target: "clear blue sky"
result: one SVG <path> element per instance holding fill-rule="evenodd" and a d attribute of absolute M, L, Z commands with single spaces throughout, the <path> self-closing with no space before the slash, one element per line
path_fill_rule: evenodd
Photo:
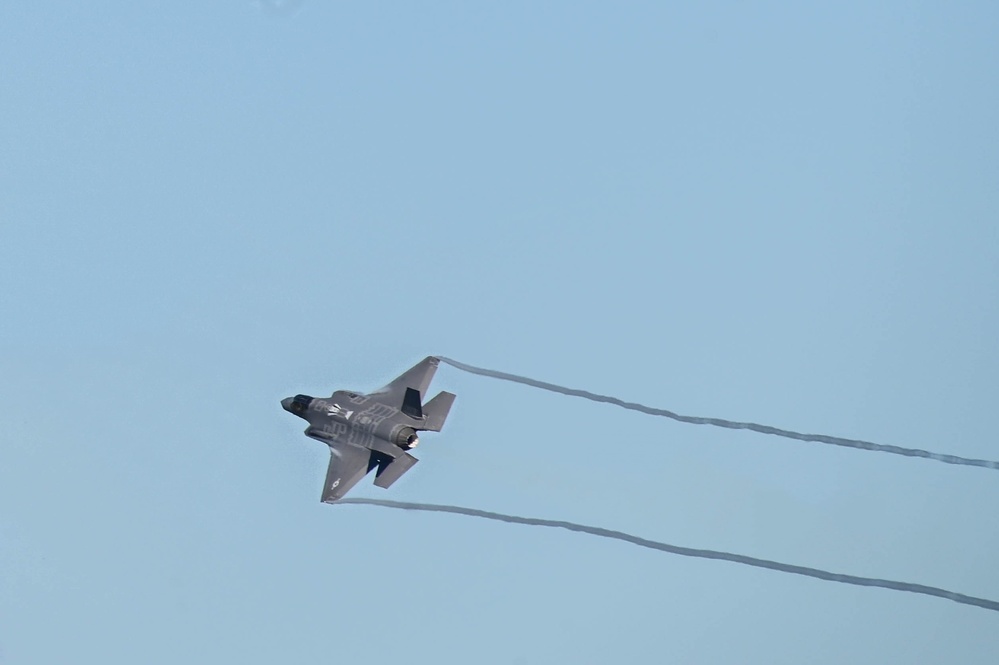
<path fill-rule="evenodd" d="M 660 2 L 306 3 L 286 17 L 250 2 L 220 3 L 5 2 L 0 12 L 0 661 L 19 664 L 230 662 L 524 663 L 597 662 L 778 663 L 999 662 L 999 620 L 994 613 L 933 598 L 832 584 L 717 562 L 684 559 L 589 536 L 456 517 L 319 503 L 328 454 L 277 401 L 293 393 L 376 388 L 429 353 L 695 414 L 724 417 L 991 459 L 999 458 L 994 422 L 999 395 L 999 10 L 997 3 L 704 3 L 678 8 Z M 679 424 L 441 368 L 434 385 L 459 395 L 444 433 L 423 437 L 421 464 L 387 493 L 364 483 L 353 495 L 444 503 L 597 525 L 655 539 L 999 598 L 999 473 Z"/>

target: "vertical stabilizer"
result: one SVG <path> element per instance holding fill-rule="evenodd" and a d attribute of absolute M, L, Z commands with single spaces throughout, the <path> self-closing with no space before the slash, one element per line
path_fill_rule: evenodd
<path fill-rule="evenodd" d="M 421 403 L 421 392 L 408 386 L 405 391 L 403 402 L 401 409 L 402 413 L 416 420 L 421 420 L 424 416 L 423 409 Z"/>

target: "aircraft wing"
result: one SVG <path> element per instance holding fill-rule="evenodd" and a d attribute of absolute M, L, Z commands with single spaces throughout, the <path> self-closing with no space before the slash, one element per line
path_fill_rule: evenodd
<path fill-rule="evenodd" d="M 325 481 L 321 501 L 327 503 L 332 503 L 341 498 L 371 470 L 379 465 L 373 452 L 365 448 L 344 442 L 337 441 L 330 444 L 331 457 Z"/>
<path fill-rule="evenodd" d="M 407 388 L 411 388 L 419 393 L 420 397 L 425 397 L 430 383 L 436 372 L 440 361 L 437 357 L 429 356 L 375 393 L 384 397 L 387 403 L 396 404 L 403 404 L 406 397 Z"/>

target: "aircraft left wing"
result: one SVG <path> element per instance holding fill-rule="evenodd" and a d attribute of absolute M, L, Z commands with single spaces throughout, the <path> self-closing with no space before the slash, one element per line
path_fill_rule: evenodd
<path fill-rule="evenodd" d="M 367 449 L 349 443 L 337 441 L 330 444 L 331 457 L 325 481 L 321 501 L 327 503 L 332 503 L 341 498 L 371 470 L 379 465 L 374 453 Z"/>
<path fill-rule="evenodd" d="M 387 403 L 403 405 L 407 400 L 407 389 L 412 389 L 419 393 L 418 397 L 424 398 L 430 383 L 436 372 L 440 362 L 438 358 L 429 356 L 378 391 L 373 394 L 384 395 Z M 419 407 L 419 401 L 415 406 Z"/>

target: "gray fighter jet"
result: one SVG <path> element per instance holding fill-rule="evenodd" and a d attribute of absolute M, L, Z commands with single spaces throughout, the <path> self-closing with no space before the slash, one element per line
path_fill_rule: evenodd
<path fill-rule="evenodd" d="M 441 431 L 455 398 L 453 393 L 441 392 L 424 405 L 422 400 L 439 364 L 437 357 L 428 357 L 380 390 L 367 394 L 348 391 L 336 391 L 328 398 L 316 398 L 301 394 L 281 401 L 283 408 L 307 421 L 306 435 L 330 446 L 331 457 L 322 495 L 322 502 L 331 503 L 341 498 L 371 470 L 376 469 L 375 485 L 386 489 L 419 461 L 408 452 L 419 443 L 418 431 Z"/>

